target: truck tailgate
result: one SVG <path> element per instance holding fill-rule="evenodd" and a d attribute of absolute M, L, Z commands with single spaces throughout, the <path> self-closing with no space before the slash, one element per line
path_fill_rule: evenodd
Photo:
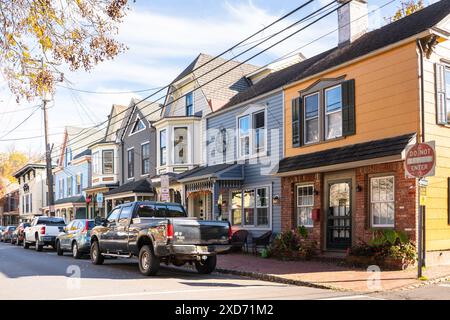
<path fill-rule="evenodd" d="M 56 236 L 61 232 L 65 229 L 64 228 L 63 226 L 45 226 L 45 235 L 48 236 Z"/>
<path fill-rule="evenodd" d="M 172 220 L 174 227 L 174 237 L 173 244 L 193 244 L 197 245 L 218 244 L 228 244 L 229 240 L 228 241 L 229 224 L 225 221 L 208 221 L 184 219 L 179 219 L 175 218 Z"/>

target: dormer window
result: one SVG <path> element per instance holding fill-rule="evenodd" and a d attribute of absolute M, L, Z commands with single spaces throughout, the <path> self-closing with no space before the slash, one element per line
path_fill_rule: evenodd
<path fill-rule="evenodd" d="M 131 132 L 130 134 L 134 134 L 144 130 L 145 129 L 145 125 L 143 121 L 139 118 L 137 118 L 135 122 Z"/>
<path fill-rule="evenodd" d="M 186 102 L 186 116 L 193 116 L 193 92 L 191 92 L 187 94 L 185 98 Z"/>

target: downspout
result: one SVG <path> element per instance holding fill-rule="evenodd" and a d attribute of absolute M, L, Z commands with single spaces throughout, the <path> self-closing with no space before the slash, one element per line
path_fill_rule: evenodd
<path fill-rule="evenodd" d="M 416 41 L 419 50 L 420 64 L 420 102 L 421 124 L 421 142 L 424 143 L 425 141 L 425 112 L 424 107 L 425 109 L 424 90 L 424 67 L 423 52 L 423 48 L 422 44 L 418 38 Z M 425 220 L 426 215 L 426 211 L 425 205 L 422 209 L 422 246 L 423 250 L 422 254 L 423 258 L 422 260 L 423 266 L 426 266 L 426 218 Z"/>

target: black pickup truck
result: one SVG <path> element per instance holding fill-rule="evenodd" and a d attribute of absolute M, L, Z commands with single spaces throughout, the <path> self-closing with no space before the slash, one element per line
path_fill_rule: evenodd
<path fill-rule="evenodd" d="M 140 272 L 146 276 L 155 275 L 158 271 L 161 262 L 178 266 L 193 262 L 198 272 L 204 274 L 212 273 L 216 266 L 216 254 L 230 249 L 231 233 L 231 227 L 228 221 L 204 221 L 189 217 L 181 204 L 144 201 L 122 204 L 112 210 L 106 219 L 96 218 L 96 225 L 91 232 L 91 248 L 90 253 L 92 263 L 98 265 L 103 263 L 105 257 L 130 258 L 134 256 L 138 257 Z"/>

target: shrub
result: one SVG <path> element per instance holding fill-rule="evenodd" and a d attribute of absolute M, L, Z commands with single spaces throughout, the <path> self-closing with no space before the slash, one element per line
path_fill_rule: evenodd
<path fill-rule="evenodd" d="M 317 243 L 309 238 L 307 229 L 303 227 L 298 227 L 297 229 L 284 232 L 280 233 L 273 241 L 269 248 L 269 252 L 270 256 L 273 256 L 278 258 L 291 260 L 294 259 L 308 259 L 316 254 L 317 247 Z"/>

